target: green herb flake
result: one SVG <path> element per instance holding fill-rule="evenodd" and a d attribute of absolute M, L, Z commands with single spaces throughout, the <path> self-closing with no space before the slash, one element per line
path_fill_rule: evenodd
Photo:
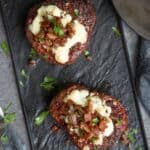
<path fill-rule="evenodd" d="M 137 129 L 131 129 L 128 133 L 128 138 L 131 143 L 134 143 L 136 140 L 136 134 L 138 133 Z"/>
<path fill-rule="evenodd" d="M 63 35 L 64 37 L 64 32 L 62 28 L 58 25 L 56 25 L 55 24 L 54 29 L 55 34 L 57 34 L 62 37 Z"/>
<path fill-rule="evenodd" d="M 121 34 L 118 28 L 116 27 L 112 27 L 112 31 L 116 37 L 121 37 Z"/>
<path fill-rule="evenodd" d="M 4 122 L 5 124 L 9 124 L 15 121 L 16 119 L 16 113 L 14 112 L 12 113 L 6 113 L 4 116 Z"/>
<path fill-rule="evenodd" d="M 9 142 L 8 136 L 3 134 L 0 138 L 1 143 L 6 144 Z"/>
<path fill-rule="evenodd" d="M 21 75 L 25 80 L 27 77 L 27 75 L 24 69 L 22 69 L 21 71 Z"/>
<path fill-rule="evenodd" d="M 74 9 L 74 14 L 77 18 L 79 15 L 79 10 L 78 9 Z"/>
<path fill-rule="evenodd" d="M 86 51 L 85 49 L 84 54 L 86 57 L 90 55 L 90 53 L 87 49 Z"/>
<path fill-rule="evenodd" d="M 97 125 L 99 122 L 100 121 L 99 118 L 95 117 L 97 118 L 92 119 L 92 122 L 93 126 Z"/>
<path fill-rule="evenodd" d="M 42 112 L 39 114 L 40 115 L 36 117 L 34 121 L 35 125 L 39 126 L 40 125 L 41 125 L 49 114 L 49 111 L 45 111 L 43 112 Z"/>
<path fill-rule="evenodd" d="M 97 137 L 94 137 L 94 135 L 91 139 L 92 142 L 94 143 L 95 140 L 97 140 Z"/>
<path fill-rule="evenodd" d="M 24 83 L 21 81 L 19 81 L 20 86 L 24 87 Z"/>
<path fill-rule="evenodd" d="M 41 87 L 46 90 L 48 91 L 52 91 L 53 90 L 57 87 L 58 83 L 57 80 L 51 77 L 46 76 L 45 78 L 44 76 L 44 79 L 42 83 L 40 84 L 40 88 Z"/>
<path fill-rule="evenodd" d="M 34 60 L 35 59 L 38 57 L 38 54 L 36 50 L 32 48 L 30 53 L 29 58 Z"/>
<path fill-rule="evenodd" d="M 42 43 L 45 41 L 44 38 L 38 38 L 38 40 L 41 44 Z"/>
<path fill-rule="evenodd" d="M 4 54 L 7 55 L 9 54 L 9 50 L 7 41 L 3 41 L 0 46 L 1 46 L 1 50 L 2 49 Z"/>
<path fill-rule="evenodd" d="M 118 119 L 115 125 L 118 126 L 120 126 L 122 123 L 122 119 Z"/>
<path fill-rule="evenodd" d="M 53 26 L 57 25 L 56 24 L 56 18 L 52 17 L 47 18 L 49 19 Z"/>

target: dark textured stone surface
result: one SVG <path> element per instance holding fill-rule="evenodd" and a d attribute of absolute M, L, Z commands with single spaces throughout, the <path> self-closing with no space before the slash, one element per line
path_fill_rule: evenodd
<path fill-rule="evenodd" d="M 132 146 L 134 150 L 138 145 L 144 146 L 142 135 L 140 131 L 141 129 L 139 125 L 139 119 L 136 112 L 135 101 L 132 88 L 131 87 L 128 70 L 125 58 L 121 39 L 115 38 L 111 30 L 112 26 L 117 26 L 117 20 L 114 12 L 111 6 L 108 1 L 94 0 L 93 2 L 96 8 L 97 14 L 97 24 L 89 47 L 93 59 L 92 63 L 87 61 L 84 56 L 81 56 L 75 64 L 68 66 L 56 66 L 47 64 L 42 60 L 38 58 L 37 68 L 29 68 L 27 65 L 27 60 L 29 55 L 30 47 L 25 37 L 24 30 L 24 21 L 28 10 L 32 5 L 36 1 L 11 1 L 7 0 L 2 2 L 4 18 L 7 26 L 7 30 L 9 35 L 9 41 L 11 48 L 13 56 L 13 60 L 15 65 L 16 74 L 19 82 L 21 79 L 20 73 L 23 68 L 27 69 L 28 75 L 27 81 L 24 88 L 20 87 L 21 99 L 24 108 L 33 148 L 41 150 L 56 149 L 73 149 L 74 146 L 69 142 L 66 145 L 65 141 L 67 136 L 61 131 L 57 134 L 53 133 L 49 128 L 53 125 L 53 121 L 51 117 L 45 120 L 44 124 L 39 127 L 36 127 L 33 122 L 33 118 L 41 111 L 47 108 L 49 102 L 53 94 L 42 91 L 40 87 L 40 84 L 44 76 L 47 75 L 57 78 L 62 85 L 67 84 L 71 82 L 77 82 L 82 83 L 89 87 L 97 89 L 102 89 L 106 92 L 120 99 L 127 110 L 129 115 L 129 121 L 130 127 L 138 128 L 139 132 L 138 137 L 138 143 Z M 120 144 L 116 144 L 113 149 L 128 149 Z M 105 88 L 104 82 L 108 82 L 111 83 L 111 88 Z"/>

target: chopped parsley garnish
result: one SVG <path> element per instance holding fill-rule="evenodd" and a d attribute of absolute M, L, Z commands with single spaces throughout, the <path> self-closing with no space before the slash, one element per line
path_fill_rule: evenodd
<path fill-rule="evenodd" d="M 56 88 L 58 84 L 57 80 L 51 77 L 45 76 L 43 81 L 40 85 L 40 87 L 44 88 L 45 90 L 50 91 L 54 90 Z"/>
<path fill-rule="evenodd" d="M 0 138 L 1 143 L 6 144 L 7 144 L 9 140 L 7 135 L 5 135 L 3 134 Z"/>
<path fill-rule="evenodd" d="M 7 113 L 5 114 L 3 120 L 4 118 L 4 123 L 7 124 L 9 124 L 15 121 L 16 119 L 16 113 L 14 112 L 12 113 Z"/>
<path fill-rule="evenodd" d="M 44 38 L 38 38 L 39 42 L 42 43 L 45 41 Z"/>
<path fill-rule="evenodd" d="M 62 28 L 60 27 L 62 26 L 56 25 L 55 24 L 54 29 L 55 34 L 58 34 L 60 36 L 64 36 L 64 32 Z"/>
<path fill-rule="evenodd" d="M 90 56 L 90 53 L 87 49 L 86 51 L 85 49 L 84 54 L 86 57 Z"/>
<path fill-rule="evenodd" d="M 79 15 L 79 10 L 78 9 L 74 9 L 74 14 L 77 18 Z"/>
<path fill-rule="evenodd" d="M 7 55 L 9 54 L 9 50 L 7 41 L 3 41 L 0 46 L 1 46 L 2 49 L 4 54 Z"/>
<path fill-rule="evenodd" d="M 100 120 L 98 119 L 100 118 L 95 117 L 97 118 L 92 119 L 92 125 L 94 126 L 98 124 Z"/>
<path fill-rule="evenodd" d="M 92 137 L 91 140 L 93 143 L 96 139 L 97 141 L 97 137 Z"/>
<path fill-rule="evenodd" d="M 96 146 L 94 146 L 94 150 L 98 150 L 98 147 Z"/>
<path fill-rule="evenodd" d="M 116 123 L 116 126 L 120 126 L 122 124 L 122 120 L 120 119 L 118 119 Z"/>
<path fill-rule="evenodd" d="M 128 138 L 130 142 L 134 143 L 136 140 L 136 134 L 138 133 L 137 129 L 131 129 L 128 133 Z"/>
<path fill-rule="evenodd" d="M 54 27 L 56 24 L 56 18 L 55 18 L 51 16 L 52 17 L 49 16 L 48 18 L 53 25 Z"/>
<path fill-rule="evenodd" d="M 41 125 L 49 114 L 49 111 L 46 111 L 42 112 L 38 115 L 40 116 L 37 116 L 34 120 L 35 125 L 39 126 L 40 125 Z"/>
<path fill-rule="evenodd" d="M 34 60 L 35 59 L 38 57 L 38 54 L 36 50 L 32 48 L 30 53 L 29 58 Z"/>
<path fill-rule="evenodd" d="M 116 37 L 121 37 L 121 34 L 118 28 L 116 27 L 112 27 L 112 31 Z"/>
<path fill-rule="evenodd" d="M 21 74 L 21 75 L 25 80 L 27 77 L 27 75 L 24 69 L 22 69 Z"/>

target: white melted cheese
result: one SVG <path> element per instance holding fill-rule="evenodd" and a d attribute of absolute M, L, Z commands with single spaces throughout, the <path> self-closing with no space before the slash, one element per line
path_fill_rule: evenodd
<path fill-rule="evenodd" d="M 110 119 L 111 111 L 112 113 L 111 107 L 107 106 L 107 104 L 101 99 L 100 98 L 100 97 L 95 95 L 95 93 L 91 93 L 87 90 L 73 90 L 70 94 L 65 97 L 64 102 L 67 102 L 67 100 L 72 100 L 75 104 L 80 105 L 83 107 L 86 107 L 89 100 L 91 101 L 93 105 L 92 109 L 92 113 L 96 112 L 95 111 L 107 119 L 107 124 L 106 122 L 107 127 L 104 131 L 99 133 L 98 138 L 98 139 L 94 141 L 94 144 L 97 145 L 102 145 L 103 143 L 103 141 L 104 137 L 108 137 L 113 133 L 114 129 L 114 125 L 111 118 Z"/>
<path fill-rule="evenodd" d="M 76 19 L 73 23 L 73 28 L 75 32 L 75 34 L 71 37 L 73 38 L 68 38 L 66 43 L 62 46 L 54 48 L 52 50 L 55 55 L 55 60 L 60 63 L 64 64 L 65 63 L 69 60 L 69 56 L 70 50 L 72 47 L 78 43 L 84 44 L 87 40 L 87 33 L 85 27 L 77 20 Z M 48 15 L 56 17 L 60 17 L 61 18 L 61 22 L 64 28 L 68 25 L 67 24 L 71 22 L 72 20 L 72 16 L 59 8 L 57 6 L 51 5 L 47 5 L 49 6 L 42 6 L 38 9 L 37 14 L 37 15 L 34 19 L 32 23 L 32 24 L 29 25 L 29 30 L 35 35 L 39 33 L 40 31 L 41 25 L 42 20 L 43 22 L 43 16 L 47 16 Z"/>
<path fill-rule="evenodd" d="M 67 39 L 67 41 L 64 46 L 58 47 L 53 49 L 54 54 L 55 52 L 55 57 L 56 61 L 60 62 L 61 63 L 66 63 L 69 59 L 69 54 L 70 50 L 75 44 L 79 43 L 84 44 L 86 42 L 87 38 L 87 33 L 84 26 L 83 25 L 78 22 L 80 21 L 75 20 L 74 23 L 73 28 L 75 32 L 75 33 L 72 37 Z"/>
<path fill-rule="evenodd" d="M 81 91 L 77 90 L 73 90 L 65 99 L 64 101 L 67 102 L 67 100 L 71 100 L 78 105 L 82 105 L 80 106 L 85 107 L 87 103 L 87 98 L 85 98 L 89 95 L 89 91 L 87 90 L 79 90 Z"/>
<path fill-rule="evenodd" d="M 41 23 L 43 20 L 43 16 L 49 15 L 57 17 L 61 17 L 62 10 L 60 9 L 56 6 L 52 5 L 47 5 L 49 6 L 41 6 L 37 11 L 37 15 L 34 19 L 32 23 L 33 24 L 30 24 L 29 28 L 31 32 L 35 35 L 39 33 L 40 31 Z"/>

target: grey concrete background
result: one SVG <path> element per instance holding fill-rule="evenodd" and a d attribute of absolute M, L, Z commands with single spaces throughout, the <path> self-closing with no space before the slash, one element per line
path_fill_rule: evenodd
<path fill-rule="evenodd" d="M 17 116 L 17 120 L 12 124 L 12 127 L 16 129 L 17 132 L 20 136 L 26 145 L 28 150 L 30 149 L 29 147 L 29 143 L 25 125 L 23 114 L 21 107 L 17 89 L 16 84 L 14 73 L 10 56 L 6 56 L 2 51 L 0 48 L 0 106 L 4 108 L 4 107 L 8 105 L 9 102 L 11 102 L 14 104 L 11 108 L 11 110 L 16 112 Z M 150 124 L 150 120 L 143 107 L 140 105 L 142 116 L 143 121 L 145 129 L 146 136 L 147 136 L 148 142 L 149 148 L 150 146 L 150 129 L 149 131 Z M 0 43 L 4 40 L 6 39 L 5 34 L 1 18 L 0 16 Z"/>

